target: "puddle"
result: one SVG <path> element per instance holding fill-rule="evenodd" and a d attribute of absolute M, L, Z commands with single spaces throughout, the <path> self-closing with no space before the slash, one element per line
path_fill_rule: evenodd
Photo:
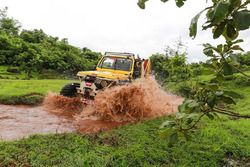
<path fill-rule="evenodd" d="M 35 107 L 23 106 L 18 106 L 0 105 L 0 140 L 13 140 L 23 138 L 33 134 L 39 134 L 58 133 L 71 132 L 75 131 L 75 128 L 71 121 L 62 117 L 59 117 L 48 112 L 44 111 L 42 106 Z"/>

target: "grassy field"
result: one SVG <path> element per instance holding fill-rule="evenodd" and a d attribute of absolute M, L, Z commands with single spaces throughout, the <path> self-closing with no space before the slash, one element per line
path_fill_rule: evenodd
<path fill-rule="evenodd" d="M 24 73 L 12 73 L 7 71 L 8 67 L 9 66 L 0 66 L 0 79 L 22 79 L 26 77 Z"/>
<path fill-rule="evenodd" d="M 7 104 L 35 104 L 39 103 L 43 99 L 44 95 L 48 93 L 49 92 L 59 92 L 62 87 L 67 83 L 73 82 L 69 80 L 18 80 L 0 79 L 0 103 Z"/>
<path fill-rule="evenodd" d="M 9 142 L 0 142 L 0 166 L 96 166 L 190 166 L 221 166 L 232 163 L 235 166 L 249 166 L 250 160 L 250 120 L 242 119 L 233 120 L 225 117 L 214 120 L 202 120 L 201 129 L 192 134 L 191 140 L 187 141 L 181 139 L 175 146 L 169 147 L 167 141 L 159 137 L 159 127 L 166 118 L 162 118 L 138 123 L 137 124 L 124 126 L 114 130 L 90 136 L 86 135 L 74 134 L 35 135 L 25 139 Z M 3 87 L 0 94 L 7 94 L 13 96 L 35 92 L 44 94 L 48 91 L 58 91 L 61 86 L 68 81 L 62 80 L 37 80 L 23 81 L 21 85 L 19 81 L 1 80 L 1 87 Z M 237 105 L 233 108 L 241 113 L 249 114 L 250 108 L 250 86 L 240 86 L 233 81 L 226 81 L 224 86 L 238 92 L 243 95 L 243 99 L 238 100 Z M 181 83 L 169 85 L 172 90 Z M 203 81 L 212 76 L 202 76 Z"/>
<path fill-rule="evenodd" d="M 0 103 L 5 104 L 20 104 L 35 105 L 40 103 L 48 92 L 54 92 L 58 93 L 63 86 L 67 83 L 76 82 L 76 81 L 69 80 L 63 79 L 38 79 L 41 78 L 45 77 L 52 78 L 62 78 L 62 76 L 57 76 L 53 73 L 49 72 L 41 74 L 34 73 L 32 74 L 32 78 L 27 77 L 27 75 L 23 72 L 19 72 L 15 73 L 11 72 L 7 72 L 10 67 L 6 66 L 0 66 Z"/>

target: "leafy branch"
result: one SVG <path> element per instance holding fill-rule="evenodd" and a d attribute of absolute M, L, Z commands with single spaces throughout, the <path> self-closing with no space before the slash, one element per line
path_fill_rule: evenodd
<path fill-rule="evenodd" d="M 210 119 L 212 119 L 219 114 L 241 118 L 250 118 L 250 115 L 244 115 L 235 112 L 228 109 L 230 105 L 236 105 L 235 99 L 240 98 L 240 95 L 232 91 L 226 91 L 220 88 L 226 75 L 232 75 L 235 70 L 249 79 L 250 77 L 240 69 L 236 67 L 230 59 L 233 57 L 235 51 L 243 52 L 244 50 L 237 44 L 244 41 L 240 39 L 237 39 L 240 31 L 249 29 L 250 25 L 250 12 L 248 9 L 248 5 L 250 4 L 250 0 L 211 0 L 213 5 L 206 8 L 194 16 L 189 27 L 189 36 L 194 39 L 197 34 L 198 21 L 201 15 L 206 11 L 206 21 L 202 26 L 203 31 L 212 28 L 213 38 L 216 39 L 223 36 L 226 42 L 215 47 L 208 43 L 204 44 L 204 48 L 203 53 L 210 58 L 211 68 L 214 69 L 215 78 L 208 83 L 198 83 L 192 91 L 190 97 L 183 102 L 178 108 L 179 112 L 170 120 L 165 121 L 162 125 L 162 136 L 168 137 L 171 145 L 177 141 L 178 137 L 182 135 L 188 139 L 188 132 L 197 128 L 197 126 L 204 116 L 206 116 Z M 145 9 L 145 3 L 149 0 L 139 0 L 138 5 L 140 8 Z M 177 6 L 182 7 L 187 0 L 175 0 Z M 167 2 L 169 0 L 160 0 L 163 2 Z"/>

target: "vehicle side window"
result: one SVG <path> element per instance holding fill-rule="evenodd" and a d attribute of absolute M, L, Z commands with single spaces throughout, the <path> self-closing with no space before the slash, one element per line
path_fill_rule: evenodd
<path fill-rule="evenodd" d="M 139 61 L 135 61 L 134 69 L 133 78 L 139 78 L 141 74 L 141 62 Z"/>

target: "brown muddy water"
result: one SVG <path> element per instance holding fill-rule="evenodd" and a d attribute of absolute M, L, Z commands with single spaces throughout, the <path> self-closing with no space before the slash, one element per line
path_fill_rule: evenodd
<path fill-rule="evenodd" d="M 153 78 L 148 78 L 146 79 L 141 79 L 129 85 L 119 86 L 104 90 L 97 95 L 94 101 L 86 102 L 79 98 L 69 98 L 60 96 L 56 94 L 50 93 L 47 95 L 42 106 L 30 107 L 32 106 L 16 106 L 0 105 L 0 140 L 14 140 L 27 137 L 33 134 L 45 134 L 56 133 L 75 132 L 84 134 L 91 133 L 95 133 L 108 130 L 126 124 L 154 118 L 175 113 L 177 110 L 177 106 L 181 103 L 183 99 L 167 92 L 161 89 L 161 88 Z"/>
<path fill-rule="evenodd" d="M 34 134 L 54 134 L 71 132 L 84 133 L 82 134 L 94 133 L 111 129 L 118 126 L 125 124 L 120 122 L 99 120 L 97 117 L 88 117 L 84 118 L 78 117 L 78 114 L 68 116 L 70 115 L 63 113 L 61 116 L 58 112 L 54 114 L 54 110 L 53 112 L 47 110 L 42 106 L 37 106 L 35 107 L 18 105 L 16 106 L 4 105 L 0 105 L 0 141 L 15 140 L 24 138 Z"/>
<path fill-rule="evenodd" d="M 59 117 L 50 113 L 45 111 L 42 106 L 33 107 L 25 106 L 19 106 L 0 105 L 0 139 L 3 140 L 10 140 L 19 139 L 28 136 L 32 134 L 40 134 L 57 133 L 70 132 L 75 131 L 75 129 L 73 125 L 71 120 L 61 117 Z"/>

